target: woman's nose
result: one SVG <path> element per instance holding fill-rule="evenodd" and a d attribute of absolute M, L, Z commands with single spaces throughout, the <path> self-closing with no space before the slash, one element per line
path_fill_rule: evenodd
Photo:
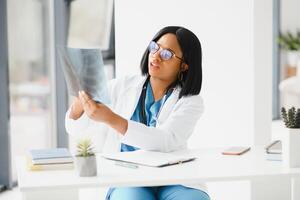
<path fill-rule="evenodd" d="M 157 60 L 161 61 L 160 52 L 159 50 L 157 51 L 156 52 L 152 54 L 152 57 L 156 60 Z"/>

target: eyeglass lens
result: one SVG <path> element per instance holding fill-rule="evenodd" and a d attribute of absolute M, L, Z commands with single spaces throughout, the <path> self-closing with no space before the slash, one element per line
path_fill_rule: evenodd
<path fill-rule="evenodd" d="M 166 49 L 162 49 L 160 53 L 161 58 L 164 60 L 168 60 L 172 58 L 173 54 L 170 50 Z M 156 42 L 152 41 L 151 41 L 149 45 L 149 50 L 151 54 L 153 54 L 157 52 L 160 48 L 160 47 Z"/>

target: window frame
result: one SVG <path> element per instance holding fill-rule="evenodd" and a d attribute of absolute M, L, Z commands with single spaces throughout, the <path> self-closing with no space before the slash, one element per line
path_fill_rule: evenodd
<path fill-rule="evenodd" d="M 280 77 L 280 50 L 279 45 L 277 41 L 280 31 L 280 9 L 281 5 L 280 4 L 280 0 L 273 0 L 273 53 L 273 68 L 272 73 L 273 71 L 272 78 L 272 120 L 276 120 L 280 119 L 280 93 L 279 89 Z"/>
<path fill-rule="evenodd" d="M 7 0 L 0 0 L 0 92 L 1 96 L 0 113 L 0 160 L 1 158 L 0 167 L 0 190 L 7 188 L 12 188 L 11 162 L 11 153 L 9 131 L 9 121 L 10 117 L 9 102 L 9 87 L 8 82 L 9 84 L 8 67 L 8 48 L 7 25 Z"/>

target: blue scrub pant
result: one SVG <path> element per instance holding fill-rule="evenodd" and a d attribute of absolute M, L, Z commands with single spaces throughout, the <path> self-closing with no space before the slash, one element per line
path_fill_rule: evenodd
<path fill-rule="evenodd" d="M 114 189 L 110 195 L 109 200 L 187 200 L 210 200 L 209 196 L 204 192 L 203 191 L 187 187 L 180 185 L 175 185 L 171 186 L 151 187 L 132 187 L 114 188 Z"/>

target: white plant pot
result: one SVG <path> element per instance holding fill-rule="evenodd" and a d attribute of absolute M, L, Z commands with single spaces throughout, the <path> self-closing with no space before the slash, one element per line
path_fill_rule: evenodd
<path fill-rule="evenodd" d="M 77 156 L 75 158 L 75 168 L 79 176 L 84 177 L 96 176 L 97 174 L 97 167 L 96 156 L 83 157 Z"/>
<path fill-rule="evenodd" d="M 300 52 L 298 51 L 288 51 L 286 52 L 287 60 L 287 64 L 291 67 L 297 67 L 298 60 L 300 59 Z"/>
<path fill-rule="evenodd" d="M 300 128 L 296 128 L 292 129 L 289 129 L 289 131 L 285 133 L 282 139 L 282 155 L 283 163 L 284 167 L 291 168 L 295 168 L 300 167 Z"/>

